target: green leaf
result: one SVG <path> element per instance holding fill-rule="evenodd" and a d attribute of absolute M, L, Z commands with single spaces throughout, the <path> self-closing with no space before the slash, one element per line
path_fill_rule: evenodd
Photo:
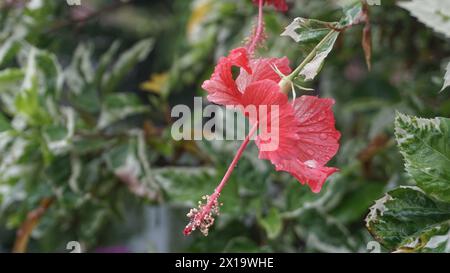
<path fill-rule="evenodd" d="M 424 119 L 397 113 L 395 124 L 395 134 L 400 151 L 405 160 L 406 170 L 420 188 L 432 197 L 444 201 L 450 201 L 450 119 L 444 118 Z"/>
<path fill-rule="evenodd" d="M 104 87 L 102 91 L 106 93 L 112 92 L 118 85 L 119 83 L 132 68 L 138 63 L 142 61 L 146 58 L 153 47 L 153 39 L 146 39 L 139 42 L 127 51 L 121 55 L 114 65 L 111 72 L 105 75 L 104 82 L 102 86 Z"/>
<path fill-rule="evenodd" d="M 96 89 L 91 85 L 83 85 L 79 91 L 78 90 L 79 94 L 70 94 L 71 102 L 75 108 L 81 111 L 84 111 L 91 114 L 98 114 L 101 109 L 101 99 Z"/>
<path fill-rule="evenodd" d="M 44 98 L 40 96 L 39 91 L 39 80 L 37 71 L 36 58 L 39 50 L 32 48 L 29 54 L 27 59 L 25 76 L 20 90 L 14 100 L 15 110 L 19 113 L 26 117 L 28 122 L 33 125 L 41 125 L 50 123 L 51 119 L 43 105 L 42 101 Z"/>
<path fill-rule="evenodd" d="M 116 41 L 111 46 L 105 53 L 101 56 L 99 64 L 96 70 L 95 79 L 96 86 L 101 86 L 101 83 L 104 75 L 108 67 L 111 63 L 112 62 L 115 55 L 118 51 L 120 46 L 120 43 Z"/>
<path fill-rule="evenodd" d="M 336 41 L 339 35 L 339 32 L 331 31 L 318 45 L 315 50 L 315 54 L 311 61 L 308 62 L 300 72 L 299 75 L 304 76 L 305 80 L 313 80 L 317 75 L 320 71 L 323 65 L 325 60 L 333 48 Z"/>
<path fill-rule="evenodd" d="M 36 89 L 32 88 L 33 89 L 28 89 L 23 91 L 19 94 L 17 96 L 14 102 L 14 104 L 18 112 L 24 115 L 27 119 L 30 124 L 35 125 L 40 125 L 50 123 L 50 118 L 42 107 L 41 107 L 38 93 Z"/>
<path fill-rule="evenodd" d="M 340 30 L 360 22 L 362 11 L 362 4 L 358 2 L 344 9 L 344 17 L 338 22 L 326 22 L 317 20 L 298 17 L 292 23 L 286 27 L 285 31 L 280 36 L 290 36 L 294 41 L 303 43 L 318 40 L 318 44 L 316 46 L 309 54 L 298 68 L 300 71 L 295 71 L 299 75 L 303 76 L 305 81 L 312 80 L 317 76 L 321 69 L 325 60 L 333 48 L 336 41 L 340 33 Z"/>
<path fill-rule="evenodd" d="M 0 67 L 4 65 L 13 59 L 19 51 L 21 47 L 21 45 L 19 41 L 14 37 L 11 38 L 4 41 L 0 47 Z"/>
<path fill-rule="evenodd" d="M 71 108 L 67 107 L 62 107 L 60 110 L 60 121 L 58 125 L 55 121 L 54 123 L 43 130 L 43 134 L 47 145 L 52 154 L 60 154 L 65 153 L 71 148 L 72 142 L 72 138 L 74 134 L 75 130 L 75 125 L 76 115 L 75 111 Z"/>
<path fill-rule="evenodd" d="M 107 140 L 101 137 L 101 136 L 97 136 L 94 138 L 86 138 L 74 139 L 73 143 L 74 147 L 74 150 L 77 154 L 82 155 L 93 153 L 97 153 L 101 152 L 106 149 L 111 147 L 114 144 L 115 140 Z"/>
<path fill-rule="evenodd" d="M 343 8 L 344 15 L 339 22 L 339 26 L 341 27 L 345 27 L 353 25 L 359 23 L 360 18 L 362 10 L 362 5 L 361 1 L 357 1 L 353 3 L 344 7 Z"/>
<path fill-rule="evenodd" d="M 358 1 L 343 8 L 344 15 L 339 22 L 329 22 L 306 18 L 298 17 L 293 20 L 285 29 L 281 36 L 286 36 L 291 37 L 294 41 L 298 43 L 312 42 L 318 42 L 324 38 L 331 30 L 344 28 L 350 26 L 359 22 L 362 10 L 362 5 L 360 1 Z"/>
<path fill-rule="evenodd" d="M 37 68 L 36 61 L 37 49 L 33 47 L 27 56 L 25 67 L 25 74 L 24 81 L 23 81 L 21 89 L 23 90 L 32 89 L 32 88 L 37 89 L 38 87 L 38 81 Z"/>
<path fill-rule="evenodd" d="M 434 200 L 426 195 L 423 191 L 415 187 L 402 187 L 389 192 L 372 206 L 366 220 L 367 227 L 374 237 L 387 248 L 391 250 L 428 252 L 433 251 L 450 251 L 450 249 L 442 249 L 442 245 L 448 241 L 448 235 L 450 220 L 450 204 Z M 445 235 L 447 238 L 436 237 Z"/>
<path fill-rule="evenodd" d="M 117 94 L 112 94 L 107 96 L 104 101 L 102 107 L 101 113 L 98 122 L 97 126 L 99 129 L 103 129 L 109 126 L 130 116 L 143 113 L 149 111 L 149 107 L 142 104 L 140 100 L 135 94 L 129 93 L 119 93 Z"/>
<path fill-rule="evenodd" d="M 281 233 L 282 227 L 282 219 L 278 209 L 277 209 L 273 207 L 269 210 L 268 214 L 264 217 L 259 217 L 259 222 L 261 225 L 265 230 L 267 234 L 269 239 L 275 239 Z"/>
<path fill-rule="evenodd" d="M 326 22 L 312 19 L 297 17 L 287 26 L 281 36 L 291 37 L 294 41 L 298 43 L 302 43 L 314 41 L 319 41 L 326 36 L 326 35 L 330 30 L 330 26 L 337 26 L 337 22 Z"/>
<path fill-rule="evenodd" d="M 57 60 L 56 56 L 48 52 L 32 47 L 28 52 L 24 70 L 25 73 L 17 69 L 9 70 L 5 70 L 1 78 L 10 84 L 22 79 L 21 87 L 15 86 L 16 90 L 12 90 L 12 87 L 5 89 L 14 92 L 8 92 L 2 99 L 5 101 L 15 100 L 15 107 L 20 107 L 20 109 L 10 109 L 10 103 L 6 103 L 7 111 L 18 111 L 28 116 L 29 119 L 36 121 L 40 118 L 43 123 L 46 115 L 58 119 L 60 114 L 58 111 L 58 100 L 60 96 L 63 84 L 63 78 L 62 69 Z M 29 106 L 26 105 L 29 101 Z"/>
<path fill-rule="evenodd" d="M 22 81 L 24 77 L 24 73 L 22 69 L 12 68 L 8 68 L 10 69 L 1 70 L 0 73 L 0 92 L 6 91 L 5 90 L 5 88 L 12 85 L 17 85 Z"/>
<path fill-rule="evenodd" d="M 130 132 L 129 133 L 128 142 L 116 146 L 104 154 L 104 157 L 109 169 L 128 187 L 131 192 L 138 196 L 146 198 L 150 200 L 156 200 L 159 196 L 159 186 L 153 175 L 148 158 L 143 132 L 139 130 L 135 130 Z"/>
<path fill-rule="evenodd" d="M 309 252 L 313 251 L 340 253 L 345 252 L 353 252 L 357 251 L 357 240 L 355 234 L 352 234 L 349 229 L 336 219 L 327 213 L 322 210 L 322 208 L 319 207 L 315 208 L 311 208 L 305 209 L 303 213 L 297 218 L 297 223 L 295 229 L 298 236 L 305 239 L 305 251 Z"/>
<path fill-rule="evenodd" d="M 59 99 L 63 84 L 63 75 L 62 68 L 59 63 L 55 55 L 45 51 L 39 51 L 36 57 L 36 64 L 43 77 L 42 77 L 46 85 L 45 93 L 50 95 L 55 96 L 55 99 Z"/>
<path fill-rule="evenodd" d="M 93 49 L 92 46 L 82 43 L 77 46 L 70 65 L 65 71 L 65 76 L 66 82 L 71 92 L 77 95 L 80 95 L 80 93 L 88 88 L 87 86 L 92 82 L 94 75 L 93 68 L 90 59 L 91 58 Z"/>
<path fill-rule="evenodd" d="M 11 129 L 12 128 L 10 124 L 10 121 L 5 117 L 3 113 L 0 113 L 0 133 L 2 133 Z"/>
<path fill-rule="evenodd" d="M 53 125 L 51 126 L 45 130 L 45 134 L 48 136 L 48 140 L 51 141 L 58 141 L 63 140 L 66 136 L 68 132 L 64 126 Z"/>
<path fill-rule="evenodd" d="M 401 7 L 409 11 L 411 15 L 417 18 L 418 20 L 434 30 L 435 31 L 443 34 L 448 37 L 450 37 L 450 4 L 448 1 L 438 0 L 429 0 L 425 1 L 421 0 L 413 0 L 408 2 L 398 2 L 397 4 Z"/>
<path fill-rule="evenodd" d="M 197 201 L 200 200 L 203 194 L 208 194 L 214 190 L 214 185 L 210 182 L 216 180 L 215 169 L 205 168 L 170 167 L 169 167 L 154 169 L 155 178 L 166 194 L 168 200 L 174 204 L 190 206 L 195 206 Z"/>

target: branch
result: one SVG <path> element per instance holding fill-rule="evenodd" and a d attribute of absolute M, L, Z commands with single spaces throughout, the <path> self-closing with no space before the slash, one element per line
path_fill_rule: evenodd
<path fill-rule="evenodd" d="M 16 238 L 13 249 L 13 253 L 25 253 L 27 249 L 29 238 L 32 232 L 37 225 L 44 214 L 48 209 L 55 199 L 52 198 L 45 198 L 41 200 L 39 207 L 32 211 L 28 213 L 26 220 L 22 224 L 18 231 L 17 230 Z"/>

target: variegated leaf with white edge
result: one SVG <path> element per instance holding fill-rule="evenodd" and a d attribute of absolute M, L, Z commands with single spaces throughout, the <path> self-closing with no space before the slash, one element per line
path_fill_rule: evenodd
<path fill-rule="evenodd" d="M 441 90 L 442 91 L 448 87 L 450 86 L 450 62 L 449 62 L 446 68 L 446 73 L 444 77 L 444 84 Z"/>
<path fill-rule="evenodd" d="M 415 17 L 421 22 L 431 28 L 435 31 L 445 35 L 445 36 L 450 37 L 450 0 L 413 0 L 406 2 L 398 2 L 397 4 L 401 7 L 407 10 Z"/>
<path fill-rule="evenodd" d="M 449 236 L 450 232 L 450 203 L 433 200 L 417 187 L 400 187 L 389 192 L 375 203 L 366 219 L 366 225 L 371 234 L 385 247 L 390 251 L 401 252 L 450 252 Z"/>
<path fill-rule="evenodd" d="M 430 196 L 438 200 L 450 202 L 450 119 L 437 117 L 433 119 L 427 119 L 410 116 L 401 113 L 397 113 L 395 123 L 395 135 L 400 151 L 404 158 L 406 170 L 416 183 L 418 187 L 425 191 Z"/>

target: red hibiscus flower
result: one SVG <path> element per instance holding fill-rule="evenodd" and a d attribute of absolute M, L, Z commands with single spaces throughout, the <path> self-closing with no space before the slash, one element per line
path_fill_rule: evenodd
<path fill-rule="evenodd" d="M 255 120 L 250 121 L 260 125 L 264 122 L 270 123 L 272 119 L 277 119 L 279 136 L 277 149 L 270 151 L 260 150 L 259 158 L 269 160 L 275 165 L 276 169 L 289 172 L 303 184 L 308 184 L 313 192 L 319 192 L 327 177 L 338 169 L 323 167 L 336 153 L 339 147 L 338 141 L 340 137 L 340 133 L 334 127 L 335 122 L 332 110 L 333 99 L 323 99 L 312 96 L 303 96 L 290 103 L 286 94 L 282 93 L 278 84 L 281 78 L 275 71 L 273 67 L 277 67 L 280 72 L 287 75 L 290 71 L 288 58 L 273 58 L 249 59 L 246 48 L 239 48 L 231 51 L 229 56 L 221 59 L 210 80 L 205 81 L 202 87 L 208 92 L 208 99 L 215 103 L 225 105 L 240 105 L 245 106 L 254 105 L 258 109 L 263 106 L 278 106 L 279 112 L 277 116 L 272 116 L 269 121 Z M 232 77 L 232 65 L 241 68 L 241 72 L 235 81 Z M 255 141 L 259 148 L 264 144 L 263 138 L 266 137 L 260 135 Z M 266 115 L 270 117 L 271 112 Z"/>
<path fill-rule="evenodd" d="M 288 58 L 253 58 L 254 51 L 263 36 L 262 7 L 263 3 L 275 5 L 278 9 L 287 8 L 285 1 L 279 1 L 259 0 L 259 13 L 257 25 L 249 44 L 245 47 L 233 49 L 228 56 L 220 59 L 210 79 L 204 82 L 202 86 L 208 93 L 208 100 L 216 104 L 241 106 L 245 109 L 250 106 L 255 107 L 257 115 L 244 114 L 249 117 L 252 128 L 236 154 L 223 178 L 211 196 L 204 196 L 205 204 L 200 203 L 199 207 L 192 209 L 188 214 L 190 221 L 184 230 L 184 234 L 188 235 L 194 230 L 198 229 L 207 236 L 209 227 L 214 223 L 214 214 L 218 214 L 219 207 L 218 199 L 222 190 L 251 138 L 260 127 L 271 128 L 276 128 L 277 135 L 270 134 L 264 130 L 260 130 L 255 142 L 259 149 L 259 158 L 269 160 L 275 167 L 277 171 L 284 171 L 290 173 L 302 184 L 307 184 L 313 192 L 318 193 L 329 176 L 338 170 L 324 165 L 335 155 L 339 147 L 340 134 L 335 128 L 335 122 L 332 110 L 333 99 L 323 99 L 312 96 L 302 96 L 291 102 L 280 86 L 281 74 L 286 75 L 291 72 Z M 241 73 L 234 79 L 232 71 L 233 66 L 239 68 Z M 275 140 L 276 145 L 269 145 Z"/>

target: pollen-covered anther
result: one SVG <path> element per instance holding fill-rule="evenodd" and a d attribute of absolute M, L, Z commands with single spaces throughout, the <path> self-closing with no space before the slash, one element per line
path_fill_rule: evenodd
<path fill-rule="evenodd" d="M 217 200 L 219 195 L 217 194 L 211 197 L 207 195 L 203 196 L 201 199 L 207 201 L 203 204 L 200 200 L 197 208 L 191 209 L 187 215 L 188 218 L 190 218 L 190 221 L 184 230 L 184 234 L 188 235 L 197 229 L 199 229 L 204 236 L 208 236 L 209 229 L 214 223 L 214 216 L 219 215 L 219 205 Z"/>

